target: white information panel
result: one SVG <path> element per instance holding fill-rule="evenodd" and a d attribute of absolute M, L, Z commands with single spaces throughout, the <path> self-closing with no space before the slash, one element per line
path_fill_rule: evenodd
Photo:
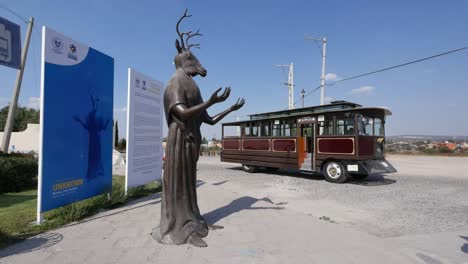
<path fill-rule="evenodd" d="M 128 90 L 127 113 L 127 125 L 126 190 L 131 187 L 142 185 L 162 178 L 162 121 L 163 107 L 162 100 L 164 88 L 162 81 L 157 81 L 134 70 L 129 67 L 128 74 Z"/>

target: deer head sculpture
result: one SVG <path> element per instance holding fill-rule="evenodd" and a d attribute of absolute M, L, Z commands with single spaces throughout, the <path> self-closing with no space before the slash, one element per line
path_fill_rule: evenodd
<path fill-rule="evenodd" d="M 180 33 L 179 26 L 183 19 L 192 16 L 187 14 L 188 10 L 185 10 L 184 14 L 178 21 L 176 26 L 176 30 L 179 36 L 179 39 L 176 39 L 175 44 L 178 53 L 175 57 L 174 62 L 177 69 L 181 69 L 188 75 L 193 77 L 194 76 L 199 75 L 203 77 L 207 76 L 207 71 L 201 64 L 195 56 L 190 50 L 191 47 L 199 48 L 200 44 L 189 44 L 188 42 L 192 37 L 197 36 L 203 36 L 199 32 L 199 30 L 194 33 L 190 31 Z"/>

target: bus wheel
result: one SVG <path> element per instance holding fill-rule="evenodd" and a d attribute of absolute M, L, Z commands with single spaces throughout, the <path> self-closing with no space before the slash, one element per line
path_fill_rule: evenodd
<path fill-rule="evenodd" d="M 256 167 L 253 165 L 242 164 L 242 169 L 246 172 L 252 173 L 256 171 Z"/>
<path fill-rule="evenodd" d="M 348 176 L 347 172 L 344 167 L 340 162 L 334 161 L 330 161 L 325 164 L 324 169 L 324 175 L 326 180 L 333 183 L 343 183 L 347 180 Z"/>

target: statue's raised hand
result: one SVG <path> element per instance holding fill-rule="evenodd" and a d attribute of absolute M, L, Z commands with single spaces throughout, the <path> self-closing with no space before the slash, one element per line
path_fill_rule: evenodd
<path fill-rule="evenodd" d="M 234 111 L 238 110 L 239 109 L 244 105 L 245 101 L 245 99 L 243 98 L 241 99 L 240 97 L 235 104 L 231 106 L 231 110 Z"/>
<path fill-rule="evenodd" d="M 218 95 L 222 88 L 217 89 L 212 95 L 210 99 L 211 102 L 213 103 L 217 103 L 225 101 L 229 96 L 231 91 L 230 87 L 226 87 L 224 91 L 221 95 Z"/>

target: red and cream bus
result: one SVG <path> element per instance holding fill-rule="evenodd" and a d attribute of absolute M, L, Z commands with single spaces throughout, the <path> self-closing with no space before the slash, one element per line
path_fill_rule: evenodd
<path fill-rule="evenodd" d="M 249 120 L 226 123 L 222 124 L 222 138 L 223 148 L 221 154 L 221 161 L 242 164 L 243 169 L 248 172 L 253 172 L 262 166 L 268 170 L 287 169 L 323 173 L 327 181 L 341 184 L 351 177 L 358 179 L 364 179 L 372 172 L 396 172 L 395 168 L 386 160 L 384 155 L 385 129 L 385 118 L 392 113 L 385 108 L 371 107 L 363 107 L 359 104 L 343 101 L 336 101 L 326 105 L 264 113 L 251 115 Z"/>

